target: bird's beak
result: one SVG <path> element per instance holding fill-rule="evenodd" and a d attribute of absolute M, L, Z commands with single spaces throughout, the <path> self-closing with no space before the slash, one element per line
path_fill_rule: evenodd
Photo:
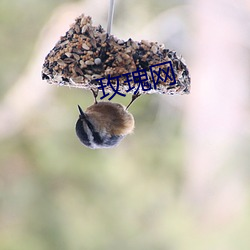
<path fill-rule="evenodd" d="M 86 118 L 85 114 L 79 105 L 78 104 L 78 109 L 80 114 L 80 118 Z"/>

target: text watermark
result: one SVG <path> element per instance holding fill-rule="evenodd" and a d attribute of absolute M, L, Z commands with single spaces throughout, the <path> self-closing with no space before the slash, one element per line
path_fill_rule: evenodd
<path fill-rule="evenodd" d="M 136 95 L 140 88 L 144 91 L 148 91 L 152 89 L 157 90 L 157 86 L 161 80 L 162 83 L 170 80 L 169 85 L 175 85 L 176 81 L 173 68 L 171 61 L 167 61 L 169 62 L 160 63 L 149 67 L 152 80 L 150 83 L 146 69 L 138 69 L 132 72 L 113 77 L 108 76 L 108 78 L 101 78 L 94 80 L 99 81 L 100 85 L 97 89 L 102 90 L 103 96 L 99 98 L 102 99 L 110 95 L 110 93 L 106 93 L 105 90 L 106 87 L 110 86 L 114 93 L 107 99 L 110 100 L 117 94 L 124 97 L 127 95 L 120 92 L 119 91 L 120 78 L 124 76 L 123 84 L 128 86 L 127 92 L 131 91 L 131 90 L 135 89 L 133 94 Z M 105 79 L 107 80 L 107 83 L 103 83 Z M 112 84 L 111 81 L 115 81 L 115 84 Z M 138 85 L 135 87 L 136 83 Z"/>

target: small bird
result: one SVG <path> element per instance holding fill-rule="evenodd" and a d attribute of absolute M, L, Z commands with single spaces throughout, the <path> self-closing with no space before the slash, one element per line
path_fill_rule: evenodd
<path fill-rule="evenodd" d="M 91 106 L 87 108 L 85 112 L 82 109 L 78 104 L 78 108 L 80 114 L 75 127 L 77 136 L 83 144 L 87 147 L 92 149 L 105 148 L 110 148 L 118 145 L 123 138 L 127 135 L 133 132 L 134 126 L 134 119 L 132 115 L 126 110 L 131 104 L 138 96 L 132 98 L 132 100 L 126 109 L 123 105 L 117 103 L 107 102 L 97 102 L 96 98 L 98 94 L 92 90 L 95 99 L 95 103 Z"/>

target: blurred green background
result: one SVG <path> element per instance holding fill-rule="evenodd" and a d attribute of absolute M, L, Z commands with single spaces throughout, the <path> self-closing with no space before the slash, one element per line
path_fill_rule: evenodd
<path fill-rule="evenodd" d="M 250 4 L 246 1 L 194 1 L 166 1 L 140 0 L 116 1 L 113 34 L 122 38 L 150 39 L 159 42 L 183 55 L 190 70 L 192 79 L 192 93 L 188 96 L 170 96 L 146 95 L 138 99 L 129 111 L 135 116 L 136 126 L 135 133 L 129 136 L 115 149 L 91 150 L 82 146 L 75 135 L 74 126 L 78 116 L 77 103 L 86 108 L 94 102 L 90 91 L 48 85 L 40 80 L 42 61 L 62 33 L 59 27 L 66 31 L 79 13 L 91 15 L 95 24 L 101 23 L 105 28 L 109 1 L 25 0 L 11 1 L 1 0 L 0 5 L 0 195 L 0 250 L 7 250 L 102 250 L 110 249 L 177 250 L 217 250 L 250 250 L 250 188 L 249 184 L 250 150 L 249 54 Z M 126 105 L 132 97 L 114 98 L 113 101 Z"/>

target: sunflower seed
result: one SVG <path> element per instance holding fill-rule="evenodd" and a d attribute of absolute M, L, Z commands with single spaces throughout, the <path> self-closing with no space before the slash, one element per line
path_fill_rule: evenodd
<path fill-rule="evenodd" d="M 89 46 L 85 43 L 83 43 L 82 46 L 83 49 L 88 50 L 90 49 Z"/>
<path fill-rule="evenodd" d="M 78 54 L 74 53 L 72 54 L 74 58 L 78 61 L 80 60 L 80 56 Z"/>
<path fill-rule="evenodd" d="M 71 58 L 67 58 L 63 60 L 65 62 L 63 63 L 69 64 L 76 61 L 74 60 L 76 59 Z"/>
<path fill-rule="evenodd" d="M 75 25 L 75 30 L 78 35 L 80 33 L 80 29 L 79 25 Z"/>
<path fill-rule="evenodd" d="M 88 60 L 84 62 L 86 63 L 84 64 L 89 65 L 94 65 L 94 62 L 90 60 Z"/>
<path fill-rule="evenodd" d="M 78 83 L 82 83 L 83 81 L 83 77 L 81 76 L 78 76 L 70 78 L 75 82 Z"/>
<path fill-rule="evenodd" d="M 98 79 L 102 78 L 102 76 L 97 74 L 93 74 L 92 77 L 92 79 Z"/>
<path fill-rule="evenodd" d="M 151 48 L 151 50 L 155 55 L 157 53 L 158 49 L 154 44 Z"/>

